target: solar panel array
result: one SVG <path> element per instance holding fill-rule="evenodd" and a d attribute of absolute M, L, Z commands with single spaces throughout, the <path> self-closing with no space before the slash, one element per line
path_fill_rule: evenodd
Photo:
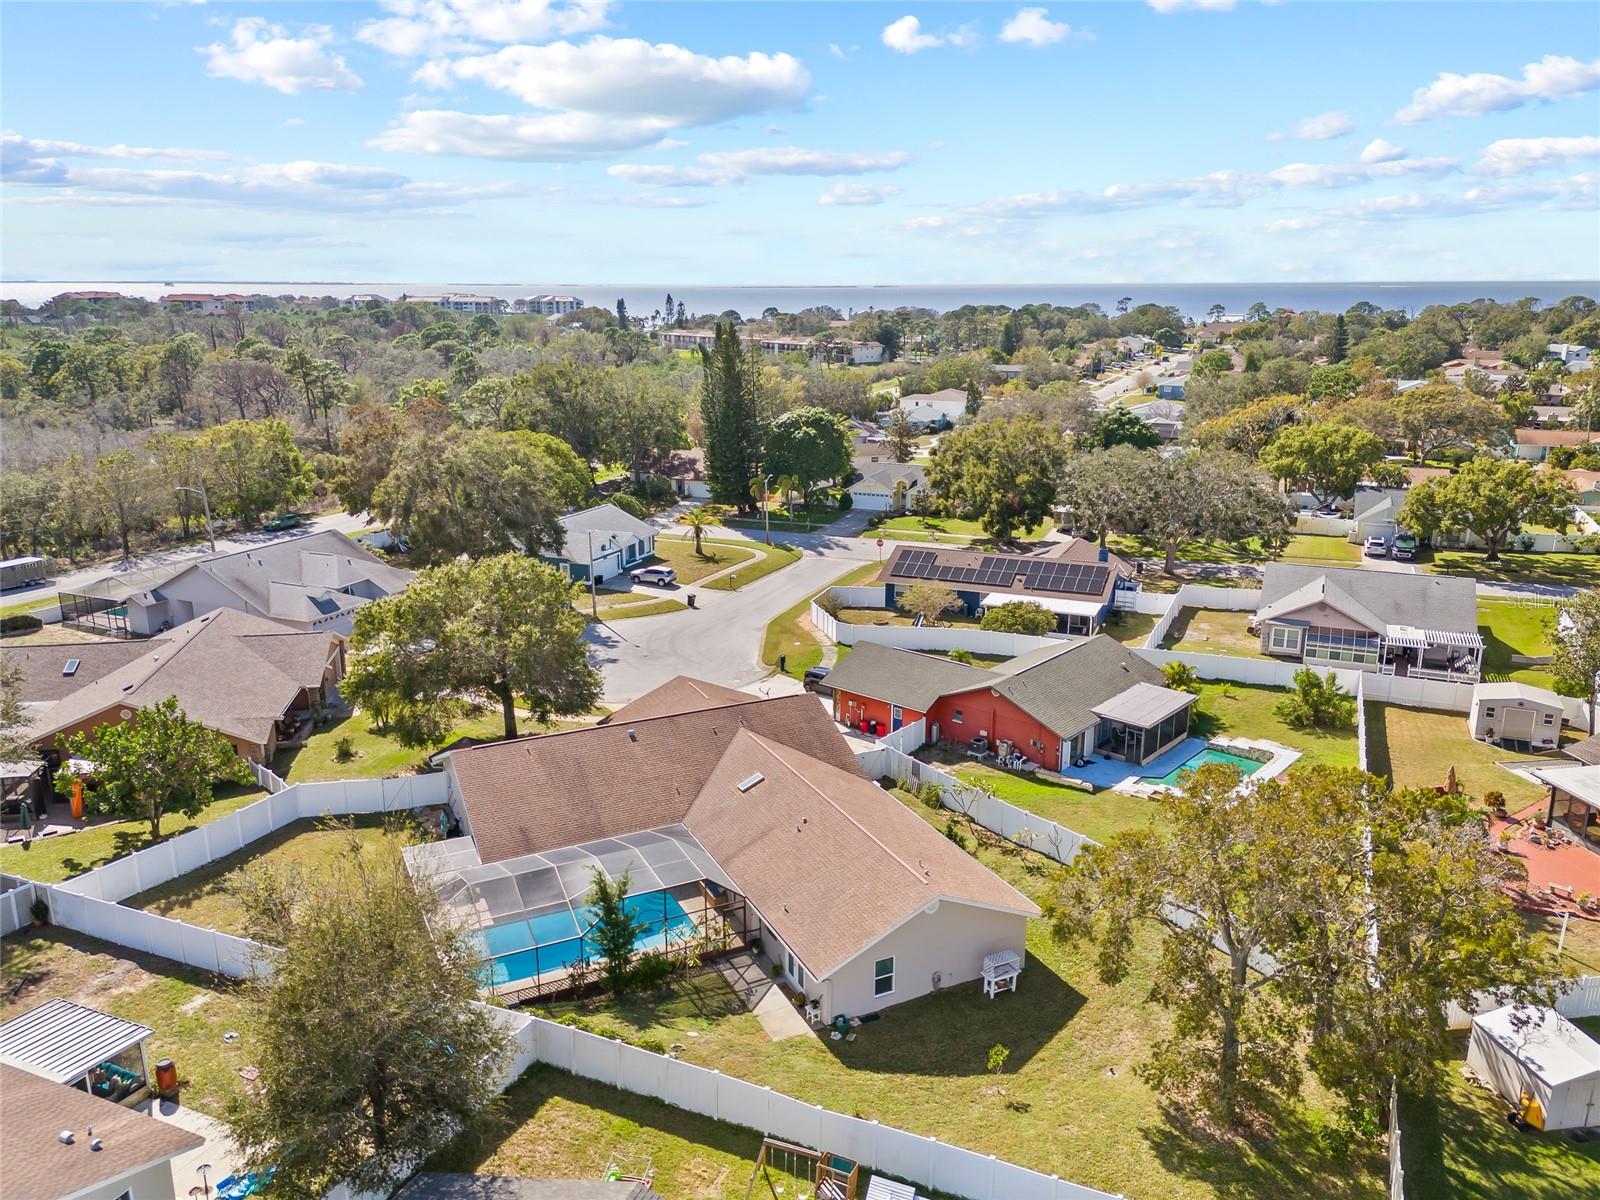
<path fill-rule="evenodd" d="M 1023 588 L 1031 590 L 1097 595 L 1103 591 L 1110 569 L 1103 564 L 1074 562 L 1018 556 L 983 556 L 975 566 L 941 563 L 937 552 L 926 550 L 906 551 L 895 564 L 894 572 L 897 576 L 994 589 L 1014 587 L 1019 576 L 1023 577 Z"/>

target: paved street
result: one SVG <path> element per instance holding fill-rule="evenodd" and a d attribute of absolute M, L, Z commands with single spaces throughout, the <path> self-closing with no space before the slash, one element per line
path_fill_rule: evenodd
<path fill-rule="evenodd" d="M 1137 382 L 1141 375 L 1148 375 L 1151 386 L 1186 381 L 1190 368 L 1190 356 L 1186 353 L 1178 353 L 1170 356 L 1167 364 L 1137 364 L 1110 381 L 1096 388 L 1093 394 L 1095 399 L 1102 404 L 1138 391 Z"/>

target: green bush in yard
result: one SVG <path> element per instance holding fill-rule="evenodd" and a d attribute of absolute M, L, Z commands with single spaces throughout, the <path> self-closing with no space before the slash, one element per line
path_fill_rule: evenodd
<path fill-rule="evenodd" d="M 1293 692 L 1275 706 L 1275 713 L 1294 729 L 1347 730 L 1355 724 L 1355 698 L 1342 688 L 1331 670 L 1322 676 L 1308 667 L 1295 672 Z"/>
<path fill-rule="evenodd" d="M 29 633 L 39 630 L 43 625 L 43 621 L 38 617 L 30 613 L 17 613 L 0 618 L 0 635 Z"/>
<path fill-rule="evenodd" d="M 996 606 L 987 610 L 981 621 L 981 628 L 985 630 L 1041 636 L 1055 631 L 1056 617 L 1038 603 L 1031 601 L 1013 601 Z"/>

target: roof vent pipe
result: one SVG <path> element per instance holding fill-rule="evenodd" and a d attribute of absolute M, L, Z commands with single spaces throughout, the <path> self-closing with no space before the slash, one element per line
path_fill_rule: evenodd
<path fill-rule="evenodd" d="M 638 742 L 637 733 L 636 729 L 631 728 L 627 730 L 627 736 L 630 742 Z"/>

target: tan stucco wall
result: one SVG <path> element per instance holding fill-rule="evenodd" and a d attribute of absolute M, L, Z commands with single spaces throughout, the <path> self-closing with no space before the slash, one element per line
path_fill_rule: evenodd
<path fill-rule="evenodd" d="M 1028 918 L 1020 914 L 999 912 L 944 900 L 932 914 L 925 911 L 879 941 L 829 977 L 820 989 L 825 1019 L 838 1014 L 856 1015 L 885 1008 L 930 993 L 934 972 L 941 974 L 941 988 L 980 978 L 983 957 L 1007 948 L 1024 953 Z M 875 961 L 892 956 L 895 960 L 895 990 L 887 996 L 873 995 Z M 1026 988 L 1027 971 L 1023 971 L 1022 988 Z"/>

